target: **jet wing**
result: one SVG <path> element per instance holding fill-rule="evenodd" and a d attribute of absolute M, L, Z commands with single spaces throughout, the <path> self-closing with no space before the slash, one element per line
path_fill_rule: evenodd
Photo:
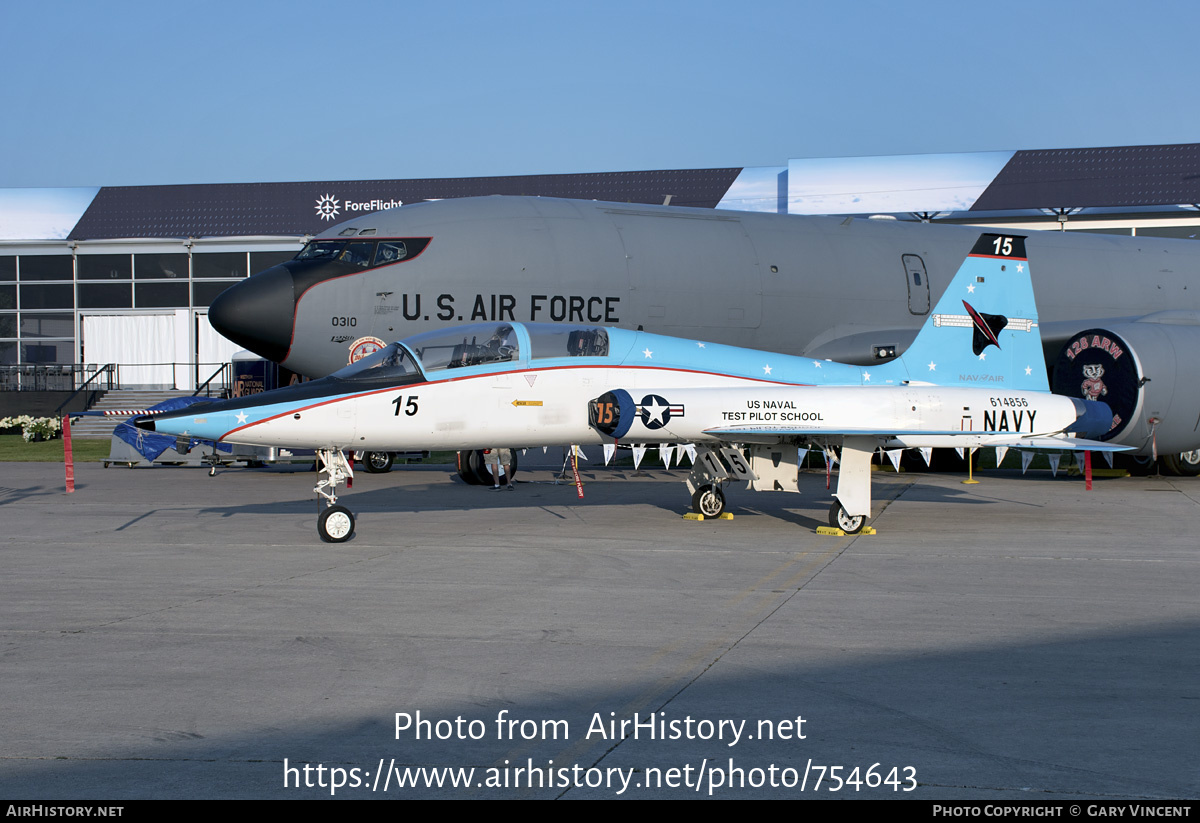
<path fill-rule="evenodd" d="M 887 437 L 907 435 L 918 436 L 960 436 L 965 433 L 982 434 L 994 434 L 994 432 L 965 432 L 960 429 L 947 430 L 884 429 L 811 427 L 807 428 L 800 427 L 745 426 L 741 427 L 723 427 L 707 429 L 703 433 L 723 439 L 745 436 L 771 436 L 775 438 L 794 436 L 870 436 Z"/>
<path fill-rule="evenodd" d="M 772 444 L 789 437 L 837 437 L 860 436 L 875 437 L 885 441 L 897 439 L 914 444 L 927 441 L 935 447 L 952 447 L 966 443 L 932 442 L 934 438 L 973 439 L 986 439 L 985 445 L 1029 449 L 1111 452 L 1128 451 L 1133 447 L 1062 435 L 1031 435 L 1021 436 L 1012 432 L 940 430 L 840 428 L 809 428 L 774 426 L 742 426 L 738 427 L 718 427 L 705 430 L 704 434 L 732 443 Z"/>
<path fill-rule="evenodd" d="M 732 443 L 772 444 L 789 437 L 823 437 L 870 436 L 886 439 L 901 436 L 963 436 L 962 430 L 930 431 L 864 429 L 856 428 L 805 428 L 776 426 L 741 426 L 712 428 L 704 430 L 704 434 Z"/>

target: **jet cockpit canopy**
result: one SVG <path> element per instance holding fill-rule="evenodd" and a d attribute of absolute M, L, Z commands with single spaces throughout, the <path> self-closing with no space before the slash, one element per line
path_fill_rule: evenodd
<path fill-rule="evenodd" d="M 482 323 L 443 329 L 439 329 L 406 338 L 404 343 L 417 357 L 426 373 L 439 370 L 513 361 L 519 360 L 520 347 L 514 325 L 509 323 Z"/>
<path fill-rule="evenodd" d="M 341 369 L 329 377 L 334 379 L 377 382 L 375 381 L 394 380 L 405 382 L 414 382 L 412 378 L 421 379 L 422 375 L 419 365 L 403 345 L 397 342 L 386 346 Z"/>

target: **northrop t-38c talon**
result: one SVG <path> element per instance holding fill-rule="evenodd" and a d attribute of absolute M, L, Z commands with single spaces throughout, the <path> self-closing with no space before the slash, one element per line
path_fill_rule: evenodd
<path fill-rule="evenodd" d="M 482 322 L 559 322 L 581 326 L 613 326 L 860 365 L 876 366 L 909 346 L 981 232 L 971 227 L 851 218 L 814 217 L 534 197 L 493 196 L 420 203 L 354 217 L 327 230 L 308 244 L 296 259 L 257 274 L 225 291 L 210 307 L 209 318 L 216 330 L 245 347 L 310 377 L 325 376 L 384 344 L 445 326 Z M 1117 423 L 1103 440 L 1133 447 L 1146 466 L 1158 455 L 1164 472 L 1200 475 L 1200 282 L 1200 242 L 1045 231 L 1031 233 L 1025 244 L 1035 264 L 1044 358 L 1055 393 L 1107 402 Z"/>
<path fill-rule="evenodd" d="M 710 516 L 724 508 L 723 483 L 747 479 L 755 489 L 797 491 L 797 446 L 840 447 L 840 471 L 829 521 L 849 533 L 860 531 L 871 509 L 869 460 L 877 448 L 1012 446 L 1027 448 L 1118 450 L 1124 447 L 1076 438 L 1102 436 L 1113 425 L 1113 415 L 1104 402 L 1050 395 L 1023 236 L 982 234 L 908 351 L 893 361 L 865 367 L 592 325 L 491 322 L 431 331 L 393 343 L 326 378 L 246 398 L 190 407 L 186 412 L 139 419 L 136 425 L 159 432 L 232 443 L 318 449 L 323 475 L 314 491 L 328 502 L 317 523 L 321 538 L 338 543 L 353 534 L 354 516 L 336 502 L 336 487 L 352 474 L 346 450 L 523 448 L 558 444 L 693 443 L 699 449 L 688 482 L 694 508 Z"/>

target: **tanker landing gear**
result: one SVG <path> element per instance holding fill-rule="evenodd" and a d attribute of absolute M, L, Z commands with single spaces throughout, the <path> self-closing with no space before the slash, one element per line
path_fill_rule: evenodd
<path fill-rule="evenodd" d="M 1118 454 L 1115 458 L 1115 465 L 1126 470 L 1134 477 L 1145 477 L 1158 473 L 1164 476 L 1195 477 L 1200 475 L 1200 451 L 1190 451 L 1185 453 L 1160 455 L 1157 459 L 1147 455 L 1138 455 Z"/>
<path fill-rule="evenodd" d="M 457 469 L 460 478 L 469 485 L 481 485 L 491 487 L 494 481 L 482 450 L 457 452 Z M 518 470 L 518 451 L 513 448 L 511 466 L 513 476 L 509 477 L 501 465 L 500 485 L 511 484 L 515 482 L 514 478 Z"/>
<path fill-rule="evenodd" d="M 318 498 L 318 505 L 323 497 L 327 505 L 318 518 L 317 530 L 323 541 L 334 543 L 346 542 L 353 534 L 355 523 L 353 514 L 345 507 L 337 505 L 336 487 L 347 480 L 353 478 L 353 470 L 343 451 L 337 450 L 317 450 L 317 467 L 320 477 L 314 491 Z"/>
<path fill-rule="evenodd" d="M 1162 455 L 1159 459 L 1160 464 L 1166 474 L 1185 477 L 1193 477 L 1200 476 L 1200 449 L 1176 454 Z"/>
<path fill-rule="evenodd" d="M 363 466 L 368 473 L 386 473 L 392 470 L 395 455 L 390 452 L 370 451 L 361 455 Z"/>

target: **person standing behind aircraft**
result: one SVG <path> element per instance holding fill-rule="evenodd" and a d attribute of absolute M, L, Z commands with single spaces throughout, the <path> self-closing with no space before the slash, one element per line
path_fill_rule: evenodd
<path fill-rule="evenodd" d="M 485 459 L 489 466 L 493 481 L 493 490 L 500 490 L 499 475 L 499 467 L 503 465 L 507 482 L 507 490 L 515 490 L 512 481 L 512 454 L 510 449 L 493 448 L 485 451 Z"/>

